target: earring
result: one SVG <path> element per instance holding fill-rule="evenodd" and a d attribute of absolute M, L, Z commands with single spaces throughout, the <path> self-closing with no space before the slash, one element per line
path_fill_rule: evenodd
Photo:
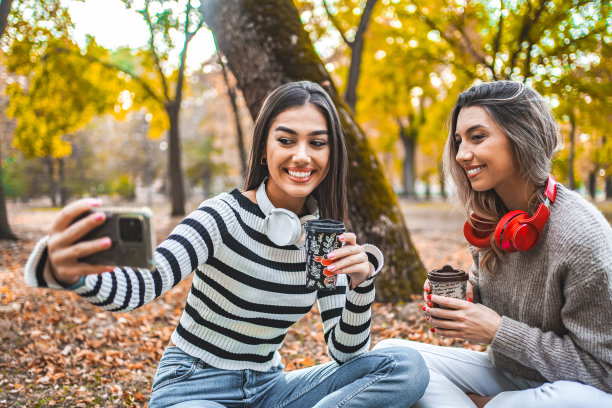
<path fill-rule="evenodd" d="M 267 166 L 267 161 L 266 157 L 262 157 L 260 161 L 260 164 L 265 166 L 266 164 Z"/>

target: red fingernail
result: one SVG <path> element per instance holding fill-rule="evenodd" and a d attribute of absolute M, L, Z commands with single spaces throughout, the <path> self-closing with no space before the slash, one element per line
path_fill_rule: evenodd
<path fill-rule="evenodd" d="M 468 299 L 469 302 L 473 302 L 473 299 L 471 298 Z"/>
<path fill-rule="evenodd" d="M 97 207 L 101 205 L 101 200 L 99 199 L 93 199 L 89 201 L 90 208 L 91 207 Z"/>
<path fill-rule="evenodd" d="M 435 333 L 435 329 L 433 328 L 431 328 L 431 332 Z"/>
<path fill-rule="evenodd" d="M 428 288 L 426 289 L 425 290 L 426 293 L 430 293 L 430 288 Z"/>
<path fill-rule="evenodd" d="M 345 234 L 342 234 L 338 236 L 338 240 L 340 241 L 344 241 L 346 239 Z"/>
<path fill-rule="evenodd" d="M 103 247 L 107 247 L 111 245 L 112 241 L 110 238 L 103 238 L 101 242 L 100 241 L 100 246 Z"/>
<path fill-rule="evenodd" d="M 426 307 L 425 306 L 421 309 L 424 311 L 426 311 Z"/>
<path fill-rule="evenodd" d="M 105 218 L 105 214 L 103 212 L 99 212 L 97 213 L 96 213 L 94 217 L 96 221 L 99 221 L 104 219 Z"/>
<path fill-rule="evenodd" d="M 425 319 L 428 321 L 430 321 L 430 317 L 429 316 Z"/>
<path fill-rule="evenodd" d="M 430 300 L 431 300 L 431 295 L 429 295 L 431 294 L 427 295 L 427 299 Z"/>
<path fill-rule="evenodd" d="M 433 303 L 431 302 L 429 302 L 427 303 L 429 307 L 433 307 Z"/>

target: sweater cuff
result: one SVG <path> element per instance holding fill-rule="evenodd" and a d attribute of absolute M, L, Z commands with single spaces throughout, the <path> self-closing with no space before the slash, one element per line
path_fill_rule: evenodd
<path fill-rule="evenodd" d="M 81 288 L 85 286 L 85 277 L 81 277 L 77 283 L 70 285 L 66 285 L 56 280 L 50 270 L 48 264 L 48 244 L 49 236 L 47 235 L 40 239 L 36 245 L 27 262 L 24 271 L 24 278 L 26 285 L 30 287 L 47 288 L 67 290 L 73 291 Z"/>
<path fill-rule="evenodd" d="M 369 262 L 374 266 L 374 271 L 371 277 L 363 283 L 369 282 L 369 280 L 375 277 L 379 272 L 382 268 L 384 264 L 384 257 L 382 253 L 379 248 L 371 244 L 363 244 L 362 246 L 367 254 Z"/>
<path fill-rule="evenodd" d="M 496 351 L 515 360 L 520 361 L 520 356 L 525 355 L 525 348 L 528 344 L 525 340 L 525 333 L 529 331 L 529 326 L 525 324 L 512 319 L 506 316 L 502 316 L 502 320 L 498 329 L 490 346 L 492 350 Z"/>

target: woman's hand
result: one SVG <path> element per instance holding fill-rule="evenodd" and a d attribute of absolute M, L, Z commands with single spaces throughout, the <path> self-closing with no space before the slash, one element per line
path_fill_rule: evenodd
<path fill-rule="evenodd" d="M 473 286 L 472 282 L 468 280 L 466 286 L 466 300 L 472 302 L 474 298 L 474 293 Z M 423 296 L 426 303 L 428 303 L 427 295 L 429 295 L 431 291 L 429 280 L 427 279 L 424 284 L 424 292 Z M 433 305 L 427 304 L 431 307 Z"/>
<path fill-rule="evenodd" d="M 328 253 L 326 257 L 334 262 L 325 269 L 336 274 L 347 274 L 350 278 L 350 289 L 353 289 L 370 277 L 374 271 L 374 267 L 369 261 L 364 248 L 360 245 L 356 245 L 356 234 L 347 232 L 339 236 L 339 240 L 345 244 L 342 247 Z"/>
<path fill-rule="evenodd" d="M 431 330 L 442 336 L 454 337 L 481 343 L 491 343 L 501 323 L 501 316 L 491 309 L 481 304 L 475 304 L 469 301 L 434 295 L 427 295 L 428 304 L 423 308 L 428 315 L 428 321 L 434 328 Z M 439 307 L 431 307 L 432 303 L 442 306 L 446 306 L 456 310 L 443 309 Z"/>
<path fill-rule="evenodd" d="M 110 247 L 112 243 L 110 238 L 106 237 L 90 241 L 75 242 L 96 227 L 104 223 L 106 215 L 102 212 L 93 212 L 101 203 L 98 199 L 82 199 L 68 205 L 62 209 L 52 225 L 48 243 L 48 259 L 47 264 L 53 276 L 63 284 L 71 285 L 77 282 L 82 275 L 97 274 L 112 270 L 112 266 L 106 265 L 94 265 L 78 262 L 79 258 L 101 251 Z M 88 210 L 93 213 L 72 224 L 73 219 Z"/>

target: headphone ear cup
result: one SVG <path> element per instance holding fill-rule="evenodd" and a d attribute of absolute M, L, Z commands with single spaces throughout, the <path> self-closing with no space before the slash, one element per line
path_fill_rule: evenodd
<path fill-rule="evenodd" d="M 525 219 L 529 216 L 525 211 L 515 210 L 508 213 L 501 218 L 495 229 L 495 242 L 499 248 L 506 252 L 516 252 L 517 250 L 514 245 L 513 240 L 513 230 L 520 226 L 520 221 Z"/>
<path fill-rule="evenodd" d="M 517 250 L 522 251 L 526 251 L 530 249 L 538 242 L 540 234 L 536 227 L 529 223 L 519 222 L 512 232 L 511 230 L 513 245 Z"/>
<path fill-rule="evenodd" d="M 482 231 L 476 231 L 470 223 L 466 221 L 463 229 L 464 235 L 467 241 L 472 245 L 479 248 L 486 248 L 490 246 L 490 235 L 492 234 Z"/>

